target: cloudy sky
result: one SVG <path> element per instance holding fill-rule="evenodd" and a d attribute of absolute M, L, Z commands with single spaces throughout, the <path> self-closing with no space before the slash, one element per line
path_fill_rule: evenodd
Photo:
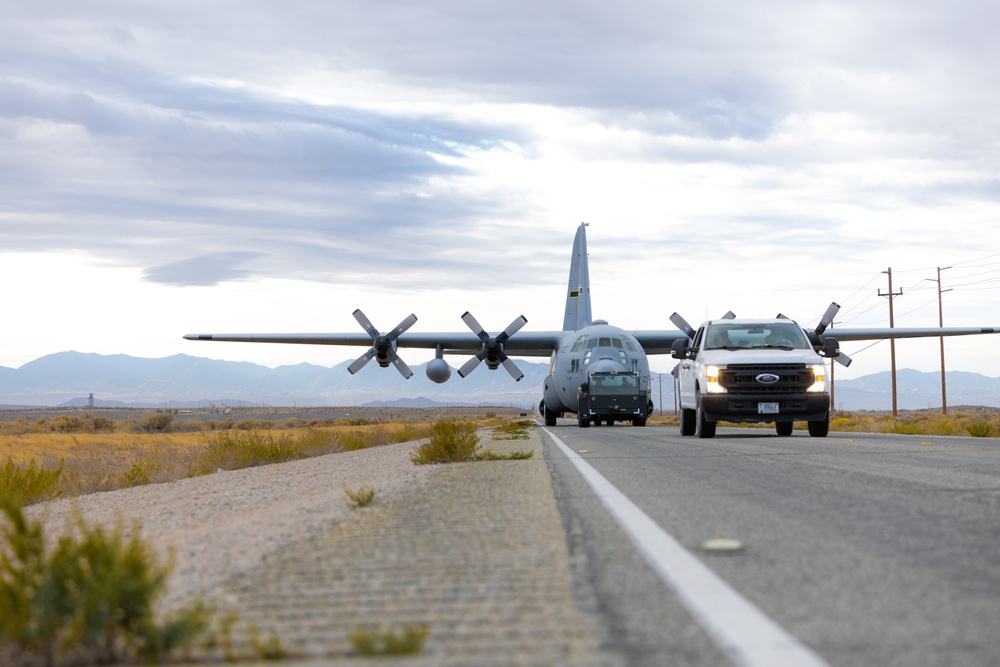
<path fill-rule="evenodd" d="M 896 326 L 937 326 L 939 266 L 946 326 L 1000 325 L 1000 44 L 994 36 L 1000 5 L 986 0 L 825 2 L 644 2 L 308 1 L 43 1 L 6 4 L 0 24 L 0 366 L 13 367 L 62 350 L 155 357 L 183 353 L 275 365 L 303 362 L 330 365 L 358 356 L 358 349 L 198 343 L 181 340 L 184 333 L 356 331 L 352 311 L 359 306 L 384 331 L 415 311 L 418 331 L 465 330 L 459 316 L 468 309 L 494 331 L 524 313 L 530 329 L 559 329 L 572 238 L 579 222 L 588 222 L 594 314 L 629 329 L 674 328 L 667 319 L 676 310 L 694 324 L 730 309 L 743 316 L 784 313 L 812 326 L 832 300 L 842 303 L 841 326 L 888 326 L 888 268 L 892 270 Z M 948 340 L 948 368 L 1000 376 L 1000 336 Z M 897 343 L 898 366 L 933 371 L 941 367 L 936 340 Z M 857 360 L 845 377 L 888 369 L 888 343 L 844 346 Z M 660 357 L 653 369 L 669 370 L 673 361 Z M 413 364 L 427 359 L 412 351 L 403 356 Z"/>

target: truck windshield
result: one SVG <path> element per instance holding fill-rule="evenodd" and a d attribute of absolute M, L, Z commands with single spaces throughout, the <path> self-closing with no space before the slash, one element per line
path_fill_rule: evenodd
<path fill-rule="evenodd" d="M 706 337 L 706 349 L 741 349 L 762 348 L 809 349 L 811 345 L 803 332 L 795 323 L 789 323 L 731 324 L 722 323 L 709 325 Z"/>

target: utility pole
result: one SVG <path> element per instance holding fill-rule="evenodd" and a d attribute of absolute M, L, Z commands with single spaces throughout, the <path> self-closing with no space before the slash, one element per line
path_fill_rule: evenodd
<path fill-rule="evenodd" d="M 944 336 L 939 337 L 940 350 L 941 372 L 942 410 L 942 414 L 947 414 L 945 363 Z M 937 276 L 936 280 L 938 293 L 939 315 L 939 327 L 943 328 L 943 311 L 942 296 L 943 292 L 951 291 L 951 289 L 946 290 L 942 290 L 941 285 L 941 271 L 952 268 L 951 267 L 937 267 Z M 928 280 L 935 281 L 935 279 L 925 279 Z"/>
<path fill-rule="evenodd" d="M 891 376 L 892 406 L 892 412 L 894 419 L 897 417 L 897 395 L 896 372 L 895 345 L 895 338 L 890 338 Z M 892 271 L 890 266 L 886 272 L 888 275 L 888 292 L 884 295 L 879 288 L 878 293 L 879 296 L 887 296 L 889 305 L 889 320 L 890 328 L 894 328 L 893 301 L 893 296 L 897 296 L 902 294 L 902 289 L 898 292 L 894 293 L 892 287 Z"/>

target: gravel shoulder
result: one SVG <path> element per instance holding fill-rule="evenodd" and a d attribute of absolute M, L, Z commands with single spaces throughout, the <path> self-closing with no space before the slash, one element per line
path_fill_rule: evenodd
<path fill-rule="evenodd" d="M 538 432 L 532 429 L 528 440 L 494 441 L 488 431 L 480 432 L 483 447 L 502 453 L 517 449 L 535 452 L 530 460 L 415 466 L 410 460 L 414 442 L 386 446 L 40 504 L 28 509 L 56 528 L 71 519 L 77 509 L 89 524 L 138 526 L 144 539 L 174 565 L 164 608 L 181 606 L 200 593 L 221 611 L 236 611 L 243 622 L 256 624 L 263 633 L 275 632 L 291 657 L 287 664 L 353 665 L 363 659 L 352 656 L 348 633 L 368 625 L 393 626 L 410 623 L 427 625 L 431 632 L 422 655 L 404 660 L 406 665 L 615 665 L 621 662 L 601 648 L 604 642 L 599 620 L 581 611 L 575 600 L 564 534 Z M 353 508 L 344 490 L 375 489 L 375 502 L 364 508 Z"/>
<path fill-rule="evenodd" d="M 185 604 L 196 594 L 211 590 L 225 580 L 258 566 L 272 553 L 287 543 L 320 531 L 332 522 L 342 520 L 351 511 L 345 489 L 355 491 L 364 486 L 375 490 L 377 498 L 385 498 L 431 472 L 435 466 L 416 466 L 409 460 L 415 444 L 403 443 L 356 451 L 337 453 L 285 463 L 217 473 L 175 481 L 52 501 L 27 508 L 28 516 L 43 517 L 47 525 L 57 530 L 72 520 L 78 510 L 88 525 L 114 526 L 120 519 L 129 533 L 137 525 L 144 540 L 154 548 L 163 563 L 170 557 L 174 565 L 164 608 Z"/>

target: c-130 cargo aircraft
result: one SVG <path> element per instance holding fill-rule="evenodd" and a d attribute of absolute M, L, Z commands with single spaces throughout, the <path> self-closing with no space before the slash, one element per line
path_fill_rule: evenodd
<path fill-rule="evenodd" d="M 550 357 L 550 371 L 545 380 L 539 410 L 547 426 L 554 426 L 565 413 L 577 414 L 579 426 L 628 421 L 643 427 L 653 408 L 650 397 L 650 374 L 647 354 L 670 354 L 674 341 L 690 341 L 694 330 L 626 330 L 592 317 L 586 231 L 587 223 L 580 223 L 575 236 L 567 288 L 563 327 L 560 331 L 520 331 L 528 319 L 521 315 L 499 334 L 489 335 L 469 311 L 460 316 L 471 332 L 408 332 L 418 318 L 412 313 L 390 332 L 379 332 L 359 308 L 352 313 L 366 333 L 204 334 L 185 334 L 187 340 L 238 342 L 364 346 L 369 349 L 347 368 L 351 374 L 359 372 L 373 357 L 382 368 L 392 365 L 407 379 L 413 373 L 397 352 L 398 348 L 421 348 L 435 350 L 435 358 L 426 365 L 427 377 L 437 383 L 447 382 L 452 372 L 443 355 L 473 355 L 456 372 L 464 378 L 482 362 L 492 371 L 502 366 L 518 382 L 524 375 L 509 357 Z M 818 352 L 836 349 L 837 341 L 871 340 L 896 338 L 969 335 L 1000 332 L 1000 328 L 836 328 L 836 339 L 822 336 L 838 307 L 833 303 L 817 328 L 803 330 Z"/>

